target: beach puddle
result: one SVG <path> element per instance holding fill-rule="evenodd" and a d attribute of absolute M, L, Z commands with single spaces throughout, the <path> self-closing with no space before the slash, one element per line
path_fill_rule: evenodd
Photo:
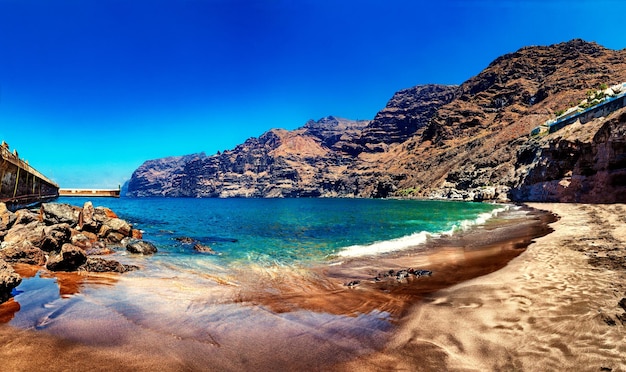
<path fill-rule="evenodd" d="M 22 282 L 13 292 L 13 297 L 8 301 L 0 305 L 0 323 L 5 323 L 22 328 L 45 328 L 46 319 L 57 317 L 61 314 L 57 308 L 63 308 L 74 297 L 86 288 L 104 286 L 113 286 L 116 281 L 115 277 L 104 274 L 100 275 L 70 272 L 51 272 L 36 266 L 21 264 L 15 264 L 14 269 L 22 278 Z"/>

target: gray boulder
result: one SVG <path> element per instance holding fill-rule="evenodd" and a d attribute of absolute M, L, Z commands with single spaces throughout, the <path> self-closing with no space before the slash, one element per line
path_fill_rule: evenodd
<path fill-rule="evenodd" d="M 60 223 L 62 224 L 58 224 L 44 227 L 43 232 L 43 237 L 42 242 L 40 248 L 45 251 L 51 252 L 52 251 L 60 251 L 64 243 L 69 243 L 71 238 L 71 229 L 69 224 L 65 223 Z"/>
<path fill-rule="evenodd" d="M 52 225 L 57 224 L 66 223 L 73 227 L 77 226 L 79 218 L 80 213 L 80 209 L 72 206 L 68 204 L 54 203 L 43 203 L 40 209 L 40 213 L 42 217 L 44 222 L 48 225 Z"/>
<path fill-rule="evenodd" d="M 79 271 L 94 272 L 114 272 L 123 273 L 135 270 L 139 267 L 132 265 L 124 265 L 117 261 L 113 260 L 108 260 L 101 258 L 89 257 L 84 265 L 79 268 Z"/>
<path fill-rule="evenodd" d="M 118 217 L 111 209 L 104 207 L 100 206 L 94 208 L 93 219 L 97 222 L 101 224 L 112 218 L 118 218 Z"/>
<path fill-rule="evenodd" d="M 132 226 L 127 222 L 121 219 L 117 218 L 110 218 L 104 222 L 98 234 L 99 237 L 108 241 L 112 243 L 118 243 L 122 241 L 125 237 L 131 236 Z"/>
<path fill-rule="evenodd" d="M 149 255 L 157 252 L 157 248 L 152 243 L 141 240 L 132 240 L 125 246 L 128 252 L 138 254 Z"/>

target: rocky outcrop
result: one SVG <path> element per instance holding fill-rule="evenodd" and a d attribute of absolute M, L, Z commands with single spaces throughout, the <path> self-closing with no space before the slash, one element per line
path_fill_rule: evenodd
<path fill-rule="evenodd" d="M 362 132 L 357 141 L 362 147 L 364 151 L 377 152 L 385 152 L 390 145 L 402 143 L 415 135 L 420 135 L 440 108 L 454 100 L 459 92 L 458 86 L 435 85 L 431 84 L 404 89 L 395 93 L 384 109 L 377 113 L 374 119 Z"/>
<path fill-rule="evenodd" d="M 157 252 L 157 248 L 152 243 L 144 241 L 136 240 L 132 240 L 126 244 L 127 251 L 131 253 L 145 255 L 149 255 L 153 254 Z"/>
<path fill-rule="evenodd" d="M 10 295 L 11 291 L 21 283 L 21 278 L 13 269 L 8 263 L 1 259 L 0 260 L 0 303 L 4 302 Z"/>
<path fill-rule="evenodd" d="M 188 193 L 181 185 L 183 177 L 187 176 L 188 172 L 186 168 L 187 164 L 193 162 L 194 160 L 207 158 L 204 153 L 183 156 L 171 157 L 147 161 L 136 170 L 128 183 L 128 189 L 127 194 L 134 196 L 172 196 L 176 197 L 183 196 L 187 196 Z"/>
<path fill-rule="evenodd" d="M 525 161 L 518 159 L 518 154 L 525 153 L 522 149 L 532 141 L 529 135 L 532 129 L 555 116 L 554 112 L 565 108 L 585 98 L 588 90 L 597 88 L 602 84 L 610 85 L 626 80 L 626 51 L 614 51 L 579 39 L 546 47 L 527 47 L 501 57 L 492 62 L 485 70 L 460 86 L 460 96 L 449 104 L 442 107 L 433 118 L 422 136 L 409 139 L 404 145 L 408 151 L 400 151 L 392 167 L 406 173 L 408 177 L 398 184 L 398 190 L 412 190 L 416 195 L 431 197 L 446 197 L 451 194 L 461 199 L 482 200 L 480 193 L 485 190 L 495 194 L 495 199 L 517 199 L 527 194 L 515 192 L 520 185 L 523 173 L 519 171 L 519 165 Z M 547 158 L 533 158 L 532 161 L 551 162 L 560 160 Z M 537 143 L 549 140 L 541 137 Z M 559 137 L 562 133 L 556 132 L 553 137 Z"/>
<path fill-rule="evenodd" d="M 626 201 L 626 108 L 620 110 L 607 119 L 601 118 L 585 124 L 576 123 L 541 140 L 530 141 L 519 149 L 517 168 L 519 183 L 512 189 L 512 197 L 517 200 L 574 202 L 591 203 L 609 203 L 617 201 Z"/>
<path fill-rule="evenodd" d="M 193 245 L 193 250 L 200 253 L 207 253 L 213 255 L 217 253 L 210 247 L 209 246 L 198 243 L 197 243 Z"/>
<path fill-rule="evenodd" d="M 129 183 L 128 194 L 132 196 L 176 196 L 199 197 L 292 197 L 333 196 L 354 194 L 354 187 L 338 180 L 338 177 L 352 161 L 354 157 L 348 153 L 353 150 L 354 139 L 369 122 L 363 121 L 352 121 L 331 117 L 327 117 L 316 122 L 310 121 L 297 130 L 291 131 L 273 129 L 256 138 L 251 138 L 234 149 L 211 156 L 200 154 L 184 157 L 148 161 L 135 171 Z"/>
<path fill-rule="evenodd" d="M 25 264 L 42 266 L 51 271 L 124 272 L 135 270 L 136 266 L 122 264 L 114 260 L 106 260 L 100 257 L 91 257 L 91 255 L 111 254 L 115 248 L 124 248 L 120 242 L 133 236 L 141 236 L 139 232 L 133 229 L 131 224 L 119 218 L 109 208 L 95 207 L 88 201 L 82 208 L 63 204 L 43 204 L 37 213 L 29 210 L 19 210 L 14 213 L 7 210 L 3 203 L 0 204 L 0 300 L 5 300 L 16 282 L 13 278 L 18 275 L 7 264 Z M 143 249 L 145 254 L 157 252 L 155 246 L 137 239 L 135 243 Z"/>
<path fill-rule="evenodd" d="M 589 90 L 626 81 L 626 50 L 609 50 L 595 43 L 573 40 L 555 45 L 526 47 L 496 59 L 484 70 L 459 86 L 425 85 L 398 91 L 371 122 L 355 122 L 331 117 L 309 122 L 294 131 L 274 129 L 231 150 L 211 156 L 202 154 L 149 161 L 136 170 L 129 183 L 128 194 L 133 196 L 254 197 L 296 197 L 309 196 L 334 197 L 428 197 L 467 200 L 605 200 L 624 201 L 620 175 L 624 168 L 620 147 L 619 118 L 598 118 L 598 129 L 607 120 L 618 120 L 600 132 L 585 124 L 579 132 L 566 135 L 558 132 L 534 140 L 529 135 L 533 128 L 555 117 L 555 113 L 585 99 Z M 572 161 L 568 151 L 574 151 L 581 162 Z M 608 195 L 600 185 L 607 182 L 611 185 Z M 587 158 L 599 153 L 603 160 Z"/>

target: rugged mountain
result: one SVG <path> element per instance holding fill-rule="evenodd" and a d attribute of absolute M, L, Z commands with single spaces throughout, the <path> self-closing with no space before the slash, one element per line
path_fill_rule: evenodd
<path fill-rule="evenodd" d="M 458 86 L 434 85 L 423 85 L 397 91 L 384 108 L 377 114 L 374 119 L 363 131 L 357 141 L 362 151 L 373 152 L 385 152 L 390 145 L 401 143 L 413 136 L 420 134 L 440 107 L 454 100 L 458 91 Z"/>
<path fill-rule="evenodd" d="M 350 151 L 356 138 L 369 123 L 369 121 L 353 121 L 330 116 L 316 121 L 309 121 L 302 127 L 293 131 L 273 129 L 256 138 L 251 138 L 235 148 L 212 156 L 201 154 L 147 161 L 134 172 L 129 183 L 128 194 L 132 196 L 177 196 L 200 197 L 291 197 L 338 196 L 356 193 L 354 185 L 347 185 L 337 178 L 355 158 L 343 149 Z"/>
<path fill-rule="evenodd" d="M 144 162 L 133 174 L 127 185 L 127 193 L 136 196 L 184 196 L 185 194 L 181 188 L 182 180 L 186 175 L 186 165 L 195 159 L 206 157 L 203 153 L 184 156 L 168 157 Z"/>
<path fill-rule="evenodd" d="M 398 191 L 427 197 L 496 198 L 504 199 L 513 196 L 510 190 L 520 187 L 520 175 L 516 172 L 520 150 L 528 144 L 530 130 L 555 116 L 554 112 L 568 107 L 585 98 L 588 91 L 604 84 L 610 85 L 626 81 L 626 50 L 614 51 L 578 39 L 568 42 L 545 47 L 527 47 L 498 58 L 479 74 L 461 85 L 458 98 L 439 109 L 422 136 L 411 138 L 400 146 L 390 150 L 394 155 L 388 167 L 393 172 L 407 176 L 396 185 Z M 555 140 L 545 138 L 534 142 L 539 147 L 544 146 L 544 141 Z M 536 162 L 553 162 L 559 159 L 537 158 Z"/>
<path fill-rule="evenodd" d="M 356 122 L 330 117 L 308 123 L 294 131 L 273 129 L 229 151 L 211 156 L 197 155 L 149 161 L 136 170 L 129 184 L 129 195 L 210 196 L 290 196 L 435 197 L 439 198 L 589 201 L 626 201 L 624 173 L 626 152 L 623 133 L 625 115 L 621 111 L 585 124 L 576 124 L 547 136 L 533 137 L 529 135 L 532 129 L 555 116 L 555 111 L 565 109 L 584 99 L 589 90 L 626 81 L 626 50 L 616 51 L 580 39 L 555 45 L 527 47 L 495 59 L 486 69 L 459 86 L 424 85 L 402 90 L 396 93 L 371 122 Z"/>

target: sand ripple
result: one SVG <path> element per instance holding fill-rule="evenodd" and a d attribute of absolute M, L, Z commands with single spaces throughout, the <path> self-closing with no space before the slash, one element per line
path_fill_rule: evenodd
<path fill-rule="evenodd" d="M 401 329 L 383 352 L 341 367 L 348 370 L 356 368 L 363 370 L 450 370 L 477 371 L 494 370 L 557 371 L 570 370 L 574 371 L 626 370 L 626 330 L 615 315 L 624 312 L 617 304 L 626 292 L 624 271 L 615 271 L 605 266 L 591 266 L 585 251 L 590 245 L 597 256 L 597 246 L 619 245 L 622 251 L 625 247 L 626 226 L 623 219 L 623 206 L 540 204 L 533 207 L 552 211 L 562 218 L 554 224 L 555 232 L 536 241 L 525 253 L 512 261 L 502 270 L 455 286 L 437 293 L 428 299 L 428 303 L 416 306 L 404 321 Z"/>

